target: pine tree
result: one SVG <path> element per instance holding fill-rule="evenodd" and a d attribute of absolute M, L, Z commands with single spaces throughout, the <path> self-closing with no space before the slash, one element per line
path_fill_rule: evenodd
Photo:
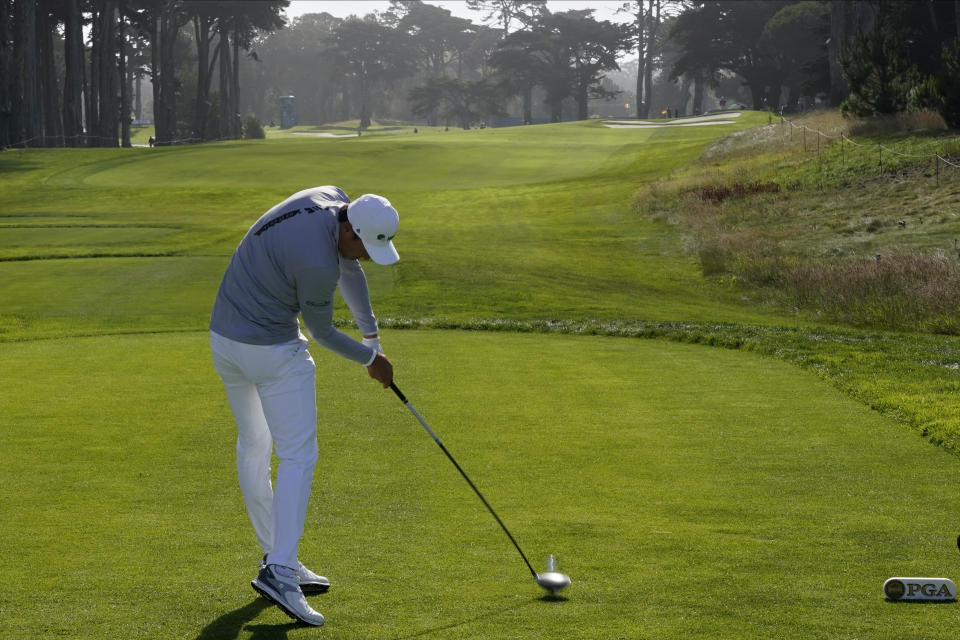
<path fill-rule="evenodd" d="M 873 29 L 870 33 L 859 32 L 841 56 L 840 62 L 851 94 L 841 104 L 841 111 L 846 115 L 859 117 L 880 114 L 885 115 L 899 113 L 908 107 L 910 91 L 916 83 L 916 71 L 911 63 L 898 27 L 893 9 L 887 3 L 879 3 Z"/>

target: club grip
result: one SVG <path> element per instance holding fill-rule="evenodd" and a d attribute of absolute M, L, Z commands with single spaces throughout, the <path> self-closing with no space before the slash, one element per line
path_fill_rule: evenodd
<path fill-rule="evenodd" d="M 400 400 L 405 404 L 409 403 L 407 399 L 404 395 L 399 389 L 394 382 L 391 381 L 390 387 Z"/>

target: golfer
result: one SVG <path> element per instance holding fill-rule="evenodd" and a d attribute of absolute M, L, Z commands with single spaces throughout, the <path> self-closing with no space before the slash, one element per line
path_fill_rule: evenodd
<path fill-rule="evenodd" d="M 220 285 L 210 321 L 210 341 L 215 369 L 220 376 L 238 428 L 237 463 L 240 485 L 249 518 L 264 554 L 253 588 L 292 617 L 309 625 L 323 625 L 324 617 L 310 607 L 302 594 L 327 591 L 330 581 L 306 568 L 298 559 L 298 544 L 303 532 L 314 467 L 317 460 L 315 366 L 298 322 L 298 315 L 316 342 L 333 352 L 366 367 L 368 375 L 386 387 L 392 382 L 392 366 L 380 348 L 377 323 L 372 311 L 365 275 L 358 261 L 369 259 L 386 266 L 400 259 L 391 241 L 398 230 L 398 214 L 385 197 L 367 194 L 351 202 L 341 189 L 329 185 L 301 191 L 266 212 L 248 231 L 234 253 Z M 362 335 L 361 343 L 332 327 L 335 289 L 339 289 Z M 271 487 L 270 462 L 273 447 L 279 460 L 275 487 Z"/>

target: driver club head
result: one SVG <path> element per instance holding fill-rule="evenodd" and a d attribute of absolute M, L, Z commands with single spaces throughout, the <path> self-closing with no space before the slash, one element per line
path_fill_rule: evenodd
<path fill-rule="evenodd" d="M 555 594 L 569 585 L 571 581 L 568 575 L 556 571 L 556 563 L 554 555 L 549 555 L 547 561 L 547 571 L 536 574 L 536 580 L 539 585 Z"/>
<path fill-rule="evenodd" d="M 539 585 L 555 594 L 570 584 L 571 580 L 567 575 L 557 572 L 543 572 L 536 575 L 536 580 Z"/>

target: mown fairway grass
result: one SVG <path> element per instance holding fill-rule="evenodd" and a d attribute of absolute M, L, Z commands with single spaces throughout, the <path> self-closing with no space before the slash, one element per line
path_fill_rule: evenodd
<path fill-rule="evenodd" d="M 285 139 L 164 149 L 3 152 L 0 157 L 0 428 L 7 438 L 0 459 L 1 636 L 5 637 L 134 638 L 955 638 L 956 605 L 915 606 L 884 603 L 879 588 L 890 575 L 956 575 L 957 460 L 806 372 L 754 353 L 629 338 L 482 331 L 394 330 L 390 327 L 654 327 L 647 335 L 754 325 L 776 335 L 815 336 L 810 324 L 743 305 L 736 292 L 702 280 L 677 231 L 630 211 L 637 187 L 693 161 L 716 136 L 767 118 L 747 113 L 736 126 L 626 131 L 586 123 L 467 132 L 439 131 L 342 139 Z M 388 353 L 396 363 L 397 381 L 508 524 L 537 567 L 553 552 L 574 582 L 560 600 L 544 599 L 509 542 L 443 455 L 391 393 L 379 389 L 356 367 L 313 347 L 318 366 L 321 456 L 300 557 L 335 583 L 330 593 L 310 599 L 329 619 L 321 631 L 296 626 L 247 587 L 259 558 L 235 481 L 232 420 L 209 360 L 204 327 L 220 275 L 240 235 L 261 212 L 293 191 L 323 182 L 388 195 L 401 212 L 400 264 L 367 270 Z"/>
<path fill-rule="evenodd" d="M 295 627 L 277 610 L 263 605 L 248 586 L 258 558 L 236 485 L 232 453 L 235 429 L 208 359 L 204 333 L 38 341 L 4 344 L 4 366 L 28 374 L 8 378 L 0 394 L 6 443 L 2 464 L 4 582 L 0 631 L 4 637 L 149 638 L 814 638 L 955 637 L 957 615 L 954 606 L 888 605 L 879 594 L 884 578 L 897 574 L 950 574 L 957 561 L 950 533 L 957 520 L 957 461 L 788 365 L 754 355 L 696 346 L 613 338 L 422 331 L 391 332 L 390 352 L 402 367 L 401 386 L 495 507 L 538 567 L 553 552 L 574 581 L 561 600 L 544 599 L 509 542 L 429 437 L 390 392 L 366 383 L 362 370 L 318 352 L 321 456 L 301 555 L 335 582 L 329 594 L 309 598 L 330 619 L 323 631 Z"/>
<path fill-rule="evenodd" d="M 204 326 L 216 287 L 231 252 L 251 221 L 273 204 L 307 185 L 337 184 L 351 194 L 386 193 L 403 214 L 403 263 L 394 269 L 367 269 L 380 317 L 468 319 L 493 317 L 549 319 L 564 318 L 760 321 L 767 318 L 703 287 L 690 260 L 679 251 L 680 236 L 630 213 L 629 202 L 638 186 L 695 158 L 724 127 L 696 127 L 680 132 L 611 130 L 594 123 L 375 137 L 230 143 L 184 148 L 10 152 L 0 156 L 0 199 L 4 279 L 0 280 L 0 335 L 15 338 L 110 331 L 132 325 L 144 329 L 196 329 Z M 131 277 L 136 283 L 82 279 L 72 277 L 77 270 L 115 271 L 121 280 Z M 102 286 L 114 288 L 106 309 L 95 289 Z M 106 256 L 113 260 L 91 266 L 88 256 Z M 85 302 L 62 305 L 57 300 L 86 297 Z"/>

